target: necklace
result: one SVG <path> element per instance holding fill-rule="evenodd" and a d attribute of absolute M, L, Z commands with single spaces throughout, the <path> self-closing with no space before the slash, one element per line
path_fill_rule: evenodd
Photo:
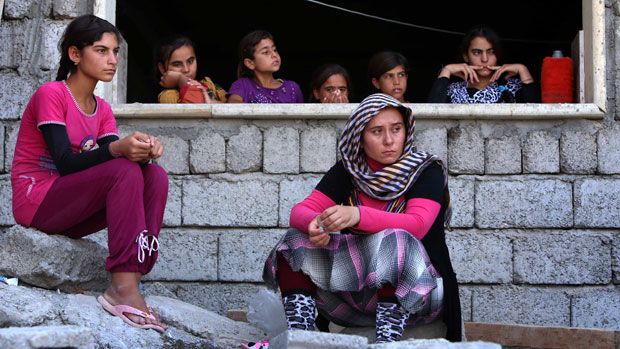
<path fill-rule="evenodd" d="M 75 106 L 78 110 L 79 112 L 85 116 L 90 117 L 94 116 L 97 112 L 98 106 L 96 100 L 93 95 L 94 106 L 93 111 L 92 113 L 88 113 L 83 110 L 75 97 L 72 92 L 68 83 L 67 80 L 63 80 L 63 84 L 67 90 L 73 101 Z"/>

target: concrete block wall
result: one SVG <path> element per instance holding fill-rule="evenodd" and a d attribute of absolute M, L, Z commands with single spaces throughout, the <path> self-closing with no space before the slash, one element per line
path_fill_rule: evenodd
<path fill-rule="evenodd" d="M 617 312 L 620 302 L 616 295 L 620 290 L 620 208 L 620 172 L 602 173 L 591 165 L 600 161 L 598 147 L 592 152 L 588 167 L 580 167 L 582 156 L 572 156 L 569 145 L 562 156 L 562 139 L 569 143 L 583 138 L 589 148 L 602 137 L 620 138 L 620 129 L 613 134 L 598 121 L 589 122 L 588 131 L 574 132 L 574 127 L 584 121 L 515 122 L 499 125 L 483 121 L 446 122 L 441 128 L 433 121 L 418 120 L 421 135 L 438 135 L 439 142 L 425 142 L 452 159 L 449 182 L 454 205 L 453 230 L 447 233 L 449 247 L 462 289 L 464 315 L 467 320 L 549 325 L 617 328 Z M 161 240 L 161 259 L 147 280 L 149 291 L 164 292 L 219 312 L 245 305 L 262 283 L 263 260 L 287 228 L 290 208 L 308 195 L 336 158 L 338 132 L 345 120 L 306 120 L 282 118 L 278 120 L 205 119 L 196 128 L 196 121 L 181 118 L 175 121 L 118 119 L 122 135 L 136 128 L 157 135 L 165 142 L 167 151 L 159 163 L 170 172 L 170 187 Z M 0 206 L 0 225 L 10 227 L 13 223 L 10 204 L 9 166 L 5 166 L 0 182 L 0 191 L 5 199 Z M 13 132 L 18 122 L 17 118 L 3 121 L 6 159 L 12 151 Z M 518 160 L 527 158 L 542 169 L 553 163 L 558 173 L 530 173 Z M 465 153 L 472 158 L 482 159 L 479 166 L 469 167 L 458 159 Z M 533 138 L 551 146 L 539 157 L 542 148 L 526 146 Z M 503 164 L 520 163 L 509 171 L 501 171 L 496 161 Z M 620 155 L 604 154 L 618 162 Z"/>
<path fill-rule="evenodd" d="M 417 120 L 417 148 L 437 155 L 448 163 L 454 212 L 448 243 L 460 284 L 464 319 L 474 321 L 609 328 L 619 329 L 620 293 L 620 124 L 616 120 L 615 95 L 610 93 L 610 108 L 604 120 L 469 120 L 430 118 Z M 337 158 L 337 138 L 345 120 L 341 117 L 316 120 L 284 113 L 272 115 L 270 119 L 247 116 L 226 118 L 184 119 L 182 113 L 169 119 L 119 118 L 119 131 L 124 135 L 135 129 L 157 134 L 166 144 L 166 153 L 159 163 L 170 173 L 170 186 L 161 239 L 161 259 L 145 283 L 149 292 L 174 296 L 218 312 L 245 306 L 254 293 L 261 287 L 262 261 L 287 227 L 290 208 L 307 195 Z M 51 80 L 56 42 L 66 21 L 83 11 L 78 1 L 6 1 L 0 31 L 0 171 L 0 234 L 12 226 L 10 174 L 13 151 L 21 115 L 28 97 L 41 82 Z M 608 91 L 618 91 L 616 80 L 611 79 Z M 608 71 L 615 74 L 615 60 L 610 61 Z M 616 40 L 617 24 L 608 34 Z M 157 107 L 144 105 L 145 112 Z"/>

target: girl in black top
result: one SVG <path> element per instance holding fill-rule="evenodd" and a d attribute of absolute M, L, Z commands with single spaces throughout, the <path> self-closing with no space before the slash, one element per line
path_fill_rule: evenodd
<path fill-rule="evenodd" d="M 429 103 L 454 103 L 458 104 L 481 103 L 536 103 L 540 99 L 534 80 L 527 67 L 522 64 L 506 64 L 500 65 L 501 57 L 501 47 L 499 37 L 495 31 L 485 26 L 476 26 L 467 33 L 462 42 L 461 51 L 464 63 L 449 64 L 444 66 L 432 87 L 428 100 Z M 462 79 L 461 81 L 450 83 L 452 76 Z"/>

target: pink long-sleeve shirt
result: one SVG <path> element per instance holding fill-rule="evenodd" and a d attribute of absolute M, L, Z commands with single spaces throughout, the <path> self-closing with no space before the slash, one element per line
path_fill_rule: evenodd
<path fill-rule="evenodd" d="M 430 229 L 438 215 L 441 208 L 440 203 L 429 199 L 421 198 L 414 198 L 407 200 L 405 213 L 392 213 L 384 211 L 389 202 L 372 198 L 361 192 L 359 197 L 362 204 L 359 208 L 360 212 L 360 222 L 353 228 L 370 234 L 379 232 L 388 228 L 396 228 L 405 230 L 418 239 L 422 239 Z M 310 222 L 326 209 L 337 204 L 328 196 L 315 188 L 308 197 L 293 207 L 290 217 L 290 226 L 294 228 L 307 233 Z M 381 168 L 380 164 L 370 160 L 369 164 L 374 171 Z"/>

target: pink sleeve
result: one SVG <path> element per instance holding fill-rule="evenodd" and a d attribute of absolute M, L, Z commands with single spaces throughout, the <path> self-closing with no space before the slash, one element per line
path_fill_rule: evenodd
<path fill-rule="evenodd" d="M 32 98 L 34 99 L 33 109 L 37 127 L 38 129 L 41 125 L 50 124 L 56 124 L 66 126 L 66 114 L 67 110 L 66 101 L 63 92 L 58 88 L 63 86 L 59 84 L 48 83 L 41 86 L 35 93 Z"/>
<path fill-rule="evenodd" d="M 115 119 L 110 105 L 102 99 L 98 97 L 98 101 L 102 107 L 101 111 L 102 111 L 100 127 L 99 132 L 97 139 L 100 139 L 112 135 L 118 136 L 118 131 Z"/>
<path fill-rule="evenodd" d="M 421 241 L 433 224 L 440 210 L 441 205 L 435 201 L 421 198 L 414 198 L 407 201 L 407 205 L 405 213 L 390 213 L 365 206 L 360 206 L 360 221 L 355 228 L 362 231 L 370 233 L 375 233 L 390 228 L 396 228 L 405 230 Z"/>
<path fill-rule="evenodd" d="M 290 227 L 291 227 L 306 233 L 308 232 L 308 226 L 313 219 L 327 208 L 328 208 L 337 204 L 321 191 L 314 189 L 308 197 L 294 206 L 291 211 L 290 218 Z"/>

